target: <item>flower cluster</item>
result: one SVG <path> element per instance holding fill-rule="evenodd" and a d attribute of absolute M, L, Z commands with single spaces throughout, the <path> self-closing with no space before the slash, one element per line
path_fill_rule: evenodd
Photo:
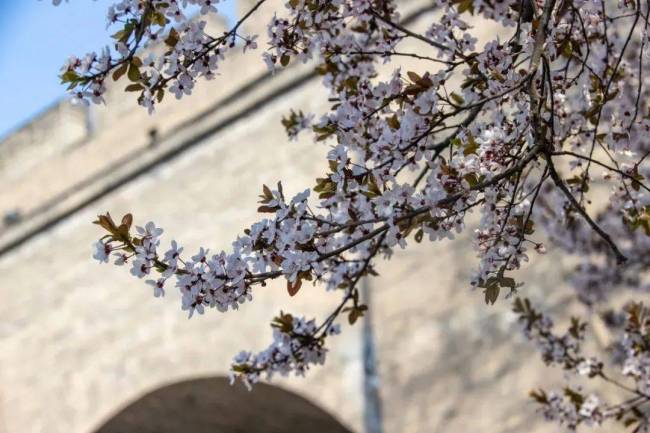
<path fill-rule="evenodd" d="M 580 354 L 581 350 L 581 342 L 584 340 L 586 325 L 577 318 L 573 318 L 567 332 L 560 337 L 553 333 L 554 324 L 550 317 L 540 313 L 532 307 L 529 300 L 517 298 L 514 303 L 514 312 L 519 315 L 519 320 L 523 326 L 524 333 L 527 338 L 537 344 L 538 348 L 545 363 L 559 365 L 568 370 L 573 370 L 581 374 L 593 376 L 600 370 L 600 365 L 592 360 L 583 358 Z"/>
<path fill-rule="evenodd" d="M 608 409 L 604 408 L 601 402 L 597 396 L 593 394 L 587 396 L 583 395 L 582 390 L 578 388 L 567 387 L 562 393 L 554 392 L 535 391 L 531 392 L 531 396 L 535 401 L 541 405 L 541 411 L 546 420 L 556 422 L 565 427 L 570 431 L 575 431 L 578 425 L 583 424 L 591 426 L 596 425 L 600 425 L 604 419 L 609 415 Z"/>
<path fill-rule="evenodd" d="M 481 219 L 472 236 L 479 260 L 471 284 L 482 289 L 486 303 L 495 303 L 502 293 L 513 294 L 522 286 L 510 274 L 547 248 L 542 238 L 569 254 L 579 254 L 581 262 L 572 278 L 580 299 L 592 307 L 605 300 L 612 286 L 648 290 L 644 277 L 650 265 L 650 189 L 646 184 L 650 151 L 647 73 L 649 6 L 644 2 L 592 0 L 435 1 L 429 10 L 436 10 L 436 21 L 419 34 L 408 27 L 416 16 L 402 16 L 395 0 L 290 0 L 269 19 L 267 49 L 261 56 L 270 69 L 289 68 L 293 62 L 312 62 L 333 105 L 323 113 L 292 112 L 282 120 L 290 140 L 300 133 L 312 133 L 314 141 L 328 144 L 327 169 L 307 191 L 286 198 L 280 182 L 275 190 L 263 185 L 258 211 L 266 215 L 237 236 L 230 250 L 210 255 L 204 247 L 190 258 L 181 258 L 182 248 L 174 240 L 169 251 L 158 253 L 160 231 L 152 223 L 132 234 L 129 215 L 117 226 L 107 214 L 97 221 L 109 233 L 96 245 L 95 258 L 102 262 L 131 263 L 133 275 L 147 280 L 159 297 L 171 282 L 182 292 L 182 308 L 192 314 L 212 307 L 224 312 L 252 299 L 254 287 L 273 279 L 285 279 L 289 293 L 294 296 L 305 282 L 320 283 L 342 301 L 321 326 L 282 314 L 276 323 L 274 344 L 260 355 L 242 354 L 232 368 L 251 384 L 263 374 L 299 372 L 324 359 L 324 339 L 340 315 L 346 313 L 351 324 L 365 312 L 356 288 L 360 279 L 373 274 L 376 260 L 414 242 L 452 238 L 466 228 L 467 215 L 478 209 Z M 139 102 L 151 110 L 167 90 L 179 97 L 190 94 L 198 77 L 212 78 L 219 63 L 239 44 L 244 51 L 258 46 L 255 37 L 239 34 L 240 25 L 266 1 L 260 0 L 224 36 L 210 37 L 201 18 L 189 20 L 182 11 L 187 4 L 201 6 L 201 16 L 214 12 L 215 0 L 122 0 L 109 10 L 109 22 L 122 27 L 114 36 L 114 49 L 70 61 L 61 76 L 77 97 L 101 102 L 108 78 L 131 80 L 128 90 L 140 92 Z M 577 319 L 563 337 L 552 333 L 552 322 L 521 300 L 517 305 L 529 338 L 539 343 L 545 361 L 591 377 L 603 377 L 601 362 L 579 354 L 585 325 Z M 577 407 L 576 398 L 565 393 L 545 396 L 554 412 L 572 414 L 571 427 L 582 417 L 596 420 L 608 413 L 596 399 L 586 396 Z M 647 378 L 647 358 L 637 354 L 638 342 L 628 342 L 628 377 Z M 468 14 L 500 27 L 500 37 L 480 42 L 480 30 L 471 26 Z M 140 49 L 163 43 L 162 49 L 143 60 Z M 405 50 L 406 40 L 419 44 L 418 52 Z M 610 190 L 607 204 L 597 198 Z M 404 69 L 402 59 L 417 65 Z"/>
<path fill-rule="evenodd" d="M 273 342 L 267 349 L 257 354 L 244 351 L 235 356 L 231 376 L 231 381 L 239 379 L 249 388 L 260 380 L 260 374 L 264 373 L 269 380 L 275 374 L 287 375 L 291 373 L 298 375 L 304 375 L 311 365 L 324 364 L 327 350 L 324 346 L 325 336 L 338 334 L 340 330 L 339 326 L 333 324 L 317 326 L 314 320 L 308 320 L 282 313 L 272 322 L 273 334 Z"/>
<path fill-rule="evenodd" d="M 633 427 L 635 433 L 650 431 L 650 419 L 642 408 L 650 402 L 650 311 L 642 304 L 631 304 L 626 307 L 624 315 L 625 329 L 617 344 L 623 349 L 622 367 L 619 373 L 631 383 L 620 382 L 610 372 L 606 372 L 603 362 L 594 357 L 586 358 L 580 355 L 580 343 L 584 340 L 586 325 L 574 319 L 568 333 L 560 337 L 553 334 L 552 323 L 548 316 L 535 310 L 527 299 L 516 299 L 513 309 L 523 323 L 526 336 L 538 343 L 544 362 L 558 366 L 565 370 L 565 377 L 572 381 L 580 375 L 618 389 L 618 394 L 627 394 L 627 398 L 616 404 L 605 402 L 595 394 L 586 392 L 581 386 L 567 385 L 562 392 L 538 390 L 531 392 L 531 396 L 540 406 L 540 410 L 548 420 L 557 422 L 574 432 L 580 424 L 591 425 L 599 425 L 608 420 L 621 423 L 626 427 Z"/>
<path fill-rule="evenodd" d="M 218 36 L 209 35 L 205 15 L 216 13 L 220 0 L 120 0 L 110 6 L 107 15 L 107 25 L 121 27 L 112 35 L 114 43 L 99 52 L 91 52 L 81 57 L 72 56 L 61 69 L 61 81 L 68 86 L 74 100 L 83 103 L 103 103 L 108 81 L 119 81 L 123 76 L 128 79 L 127 92 L 138 92 L 138 103 L 153 112 L 156 104 L 161 102 L 166 92 L 170 92 L 178 99 L 191 94 L 197 78 L 213 79 L 225 55 L 239 43 L 247 50 L 256 48 L 256 35 L 242 34 L 239 30 L 245 18 L 227 32 Z M 199 18 L 189 19 L 187 11 L 190 6 L 199 7 Z M 161 55 L 159 45 L 163 45 L 165 49 Z M 52 0 L 56 6 L 61 0 Z"/>
<path fill-rule="evenodd" d="M 622 344 L 625 350 L 626 357 L 623 364 L 622 373 L 634 381 L 636 391 L 650 399 L 650 311 L 641 304 L 634 304 L 629 306 L 627 311 L 628 317 L 626 328 Z"/>

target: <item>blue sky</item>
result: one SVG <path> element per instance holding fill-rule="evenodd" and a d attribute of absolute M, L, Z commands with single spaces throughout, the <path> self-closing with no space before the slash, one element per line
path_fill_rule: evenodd
<path fill-rule="evenodd" d="M 97 50 L 109 42 L 110 29 L 105 29 L 105 16 L 110 0 L 72 0 L 57 7 L 52 6 L 51 0 L 0 0 L 0 138 L 21 125 L 65 94 L 57 76 L 60 67 L 68 56 L 72 54 L 82 55 L 88 51 Z M 220 7 L 232 20 L 235 16 L 235 0 L 228 0 Z"/>

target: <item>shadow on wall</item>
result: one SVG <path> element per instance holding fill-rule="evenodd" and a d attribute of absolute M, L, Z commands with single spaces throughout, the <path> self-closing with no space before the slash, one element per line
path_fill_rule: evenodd
<path fill-rule="evenodd" d="M 248 392 L 242 385 L 230 386 L 228 379 L 219 377 L 191 380 L 163 387 L 147 394 L 120 411 L 93 433 L 306 433 L 352 433 L 331 415 L 302 397 L 278 387 L 262 384 L 257 384 L 252 392 Z"/>

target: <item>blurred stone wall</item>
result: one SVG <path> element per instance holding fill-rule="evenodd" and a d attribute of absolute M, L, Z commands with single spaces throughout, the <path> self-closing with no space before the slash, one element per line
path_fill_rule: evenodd
<path fill-rule="evenodd" d="M 154 299 L 148 287 L 114 266 L 100 266 L 91 259 L 91 245 L 101 232 L 91 222 L 97 214 L 109 211 L 116 216 L 131 211 L 139 224 L 153 219 L 178 241 L 191 248 L 227 249 L 238 232 L 256 220 L 256 200 L 262 184 L 275 184 L 279 179 L 291 194 L 306 189 L 325 168 L 326 144 L 313 144 L 306 135 L 296 142 L 288 142 L 279 119 L 292 108 L 322 113 L 326 96 L 309 66 L 296 65 L 271 77 L 260 59 L 255 54 L 228 59 L 216 81 L 199 83 L 192 97 L 177 101 L 168 98 L 152 117 L 119 88 L 110 90 L 108 107 L 93 108 L 89 114 L 61 103 L 42 117 L 60 119 L 52 123 L 38 119 L 0 144 L 0 213 L 20 209 L 23 220 L 2 226 L 0 238 L 0 433 L 91 433 L 127 405 L 156 388 L 195 377 L 225 376 L 232 356 L 242 349 L 262 350 L 272 338 L 268 321 L 281 310 L 323 318 L 338 300 L 318 287 L 307 286 L 293 299 L 280 282 L 255 289 L 255 300 L 235 313 L 222 314 L 212 311 L 189 321 L 180 309 L 180 296 L 171 289 L 164 299 Z M 506 300 L 487 308 L 480 293 L 469 290 L 468 276 L 476 263 L 469 238 L 463 234 L 458 241 L 414 246 L 379 265 L 381 276 L 368 282 L 385 432 L 481 432 L 490 433 L 550 431 L 551 426 L 539 423 L 525 397 L 530 389 L 553 380 L 552 371 L 544 368 L 535 353 L 519 336 Z M 313 369 L 305 379 L 279 379 L 273 383 L 307 398 L 357 433 L 364 432 L 362 333 L 358 324 L 333 340 L 327 366 Z M 525 270 L 526 295 L 545 299 L 545 305 L 560 305 L 559 289 L 568 266 L 549 254 Z M 420 29 L 436 16 L 424 13 L 409 26 Z M 405 11 L 414 11 L 429 2 L 405 1 Z M 254 21 L 248 27 L 263 34 L 262 21 Z M 405 66 L 418 72 L 429 65 L 414 63 Z M 95 129 L 80 129 L 89 115 Z M 281 5 L 278 0 L 265 7 L 263 14 Z M 47 154 L 32 152 L 36 148 L 51 149 Z M 415 44 L 407 50 L 427 49 Z"/>

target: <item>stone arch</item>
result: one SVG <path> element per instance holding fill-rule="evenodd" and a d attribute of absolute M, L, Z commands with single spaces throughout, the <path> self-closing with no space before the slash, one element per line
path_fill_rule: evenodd
<path fill-rule="evenodd" d="M 184 381 L 161 387 L 148 393 L 120 410 L 93 433 L 302 433 L 351 433 L 336 418 L 308 400 L 294 393 L 276 386 L 258 383 L 251 393 L 241 385 L 231 386 L 225 377 L 211 377 Z"/>

